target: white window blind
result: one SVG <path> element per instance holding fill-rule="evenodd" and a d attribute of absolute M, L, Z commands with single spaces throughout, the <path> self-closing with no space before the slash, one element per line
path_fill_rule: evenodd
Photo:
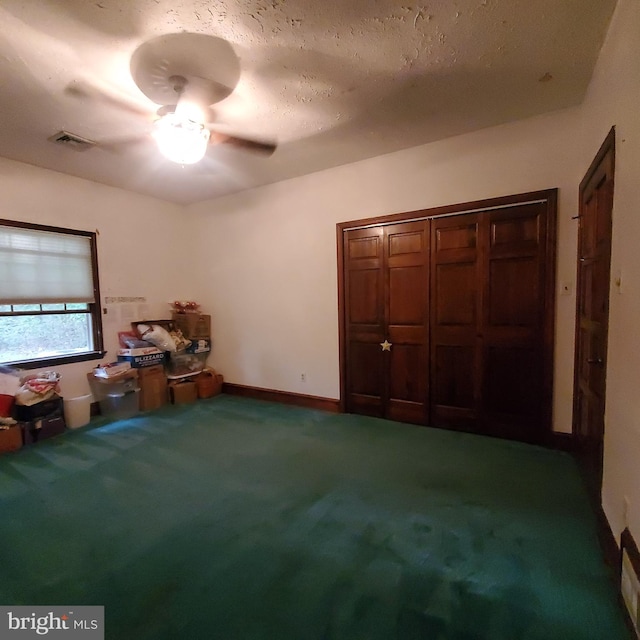
<path fill-rule="evenodd" d="M 27 304 L 64 302 L 69 303 L 94 302 L 92 262 L 90 237 L 9 226 L 0 225 L 0 304 Z"/>

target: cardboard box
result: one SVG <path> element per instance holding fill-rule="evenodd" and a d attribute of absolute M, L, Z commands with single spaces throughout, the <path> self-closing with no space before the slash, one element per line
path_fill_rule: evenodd
<path fill-rule="evenodd" d="M 183 380 L 181 381 L 173 382 L 169 384 L 169 392 L 172 404 L 179 404 L 195 402 L 197 399 L 197 390 L 196 383 L 191 380 Z"/>
<path fill-rule="evenodd" d="M 143 348 L 127 348 L 119 349 L 117 356 L 118 362 L 128 362 L 132 368 L 137 368 L 152 367 L 158 365 L 163 365 L 165 360 L 165 353 L 156 347 L 145 347 Z"/>
<path fill-rule="evenodd" d="M 139 375 L 140 394 L 139 403 L 141 412 L 156 409 L 168 403 L 168 384 L 163 365 L 157 365 L 144 368 L 140 370 Z"/>
<path fill-rule="evenodd" d="M 23 446 L 23 439 L 22 430 L 19 424 L 8 428 L 0 430 L 0 453 L 11 451 L 19 449 Z"/>
<path fill-rule="evenodd" d="M 186 338 L 190 339 L 211 338 L 211 316 L 206 314 L 192 313 L 182 313 L 172 312 L 172 318 L 175 328 L 179 329 Z"/>
<path fill-rule="evenodd" d="M 23 430 L 24 444 L 30 444 L 62 434 L 65 430 L 65 422 L 63 416 L 56 416 L 58 417 L 46 418 L 23 424 Z"/>

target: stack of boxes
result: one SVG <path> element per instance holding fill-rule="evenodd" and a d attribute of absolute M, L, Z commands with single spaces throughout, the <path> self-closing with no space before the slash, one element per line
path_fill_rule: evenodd
<path fill-rule="evenodd" d="M 198 397 L 198 390 L 197 379 L 204 369 L 211 349 L 211 316 L 194 312 L 181 313 L 174 311 L 171 316 L 174 327 L 182 332 L 182 335 L 192 342 L 184 351 L 169 353 L 169 358 L 167 364 L 167 374 L 170 381 L 169 386 L 169 393 L 172 403 L 177 404 L 195 401 Z"/>
<path fill-rule="evenodd" d="M 22 426 L 24 445 L 29 444 L 64 433 L 66 427 L 63 412 L 63 399 L 57 396 L 29 406 L 25 406 L 16 404 L 14 408 L 15 417 Z"/>
<path fill-rule="evenodd" d="M 139 409 L 145 411 L 156 409 L 167 403 L 167 380 L 164 369 L 165 355 L 163 351 L 153 346 L 132 348 L 121 348 L 118 352 L 118 362 L 128 363 L 137 373 L 137 381 L 139 385 Z"/>
<path fill-rule="evenodd" d="M 147 411 L 159 408 L 171 401 L 175 404 L 192 402 L 199 398 L 209 398 L 221 392 L 223 377 L 211 369 L 205 369 L 207 359 L 211 351 L 211 316 L 194 312 L 179 313 L 174 311 L 171 321 L 158 321 L 179 331 L 191 343 L 184 350 L 167 353 L 153 346 L 140 346 L 118 349 L 118 362 L 97 367 L 87 375 L 93 397 L 99 404 L 101 414 L 116 419 L 125 419 L 133 416 L 140 410 Z M 30 406 L 15 405 L 13 396 L 0 395 L 0 416 L 15 417 L 18 423 L 14 426 L 8 425 L 0 431 L 0 452 L 15 450 L 25 444 L 33 443 L 64 432 L 66 427 L 64 418 L 63 399 L 57 396 Z"/>
<path fill-rule="evenodd" d="M 148 325 L 158 324 L 169 329 L 179 330 L 190 343 L 186 349 L 174 352 L 166 352 L 153 346 L 139 346 L 119 349 L 117 357 L 119 363 L 131 367 L 128 371 L 102 377 L 96 376 L 96 370 L 88 375 L 93 395 L 99 401 L 101 414 L 119 418 L 129 417 L 139 410 L 147 411 L 159 408 L 170 401 L 174 404 L 193 402 L 199 397 L 210 397 L 221 391 L 222 377 L 210 372 L 203 373 L 211 348 L 211 316 L 194 312 L 181 313 L 173 312 L 171 321 L 146 321 Z M 140 323 L 131 323 L 135 330 Z"/>
<path fill-rule="evenodd" d="M 63 412 L 63 399 L 56 395 L 48 399 L 29 406 L 15 404 L 14 396 L 6 394 L 0 394 L 0 416 L 13 419 L 14 424 L 4 424 L 0 430 L 0 453 L 18 449 L 25 445 L 34 443 L 63 433 L 66 427 Z"/>

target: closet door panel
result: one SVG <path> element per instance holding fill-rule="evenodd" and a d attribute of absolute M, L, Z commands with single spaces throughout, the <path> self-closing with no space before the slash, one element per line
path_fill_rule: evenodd
<path fill-rule="evenodd" d="M 458 339 L 455 345 L 438 344 L 433 355 L 437 374 L 433 384 L 432 395 L 438 399 L 437 412 L 437 426 L 468 429 L 472 427 L 475 416 L 474 380 L 470 374 L 475 368 L 475 345 L 463 346 Z"/>
<path fill-rule="evenodd" d="M 387 290 L 386 301 L 387 339 L 392 345 L 384 354 L 387 362 L 388 384 L 387 418 L 426 425 L 429 412 L 428 381 L 429 265 L 429 221 L 391 224 L 385 228 L 387 257 Z"/>
<path fill-rule="evenodd" d="M 382 417 L 385 412 L 382 403 L 384 380 L 384 372 L 381 365 L 380 348 L 377 342 L 359 342 L 355 339 L 350 342 L 350 356 L 357 365 L 352 368 L 350 379 L 350 411 L 355 413 Z"/>
<path fill-rule="evenodd" d="M 478 292 L 479 270 L 478 256 L 479 225 L 477 213 L 463 216 L 432 220 L 431 289 L 431 356 L 430 360 L 432 401 L 431 406 L 431 423 L 436 426 L 474 430 L 477 422 L 479 394 L 479 297 Z"/>
<path fill-rule="evenodd" d="M 381 228 L 348 231 L 344 236 L 345 278 L 346 341 L 346 381 L 347 385 L 346 406 L 348 412 L 367 415 L 384 416 L 385 379 L 384 362 L 379 344 L 384 340 L 385 329 L 384 278 L 384 235 Z"/>
<path fill-rule="evenodd" d="M 427 409 L 425 397 L 425 393 L 427 382 L 427 369 L 425 365 L 427 356 L 424 346 L 419 344 L 402 344 L 395 342 L 389 356 L 389 399 L 387 415 L 390 419 L 421 424 L 425 424 L 425 413 Z"/>
<path fill-rule="evenodd" d="M 485 220 L 490 240 L 486 257 L 486 274 L 483 315 L 482 413 L 483 431 L 490 434 L 534 442 L 539 439 L 545 405 L 543 376 L 546 246 L 544 240 L 546 232 L 545 205 L 537 203 L 488 212 Z"/>
<path fill-rule="evenodd" d="M 382 276 L 381 269 L 377 268 L 369 269 L 354 269 L 351 275 L 351 297 L 349 301 L 349 315 L 352 327 L 369 325 L 378 326 L 381 321 L 381 310 L 379 302 L 379 296 L 382 289 Z"/>
<path fill-rule="evenodd" d="M 517 415 L 533 417 L 537 414 L 536 395 L 532 390 L 538 390 L 538 382 L 540 374 L 539 360 L 534 349 L 501 346 L 500 348 L 490 347 L 486 349 L 485 362 L 486 383 L 485 388 L 485 406 L 488 411 L 497 414 Z"/>
<path fill-rule="evenodd" d="M 475 261 L 449 264 L 437 264 L 435 270 L 434 308 L 436 313 L 437 325 L 442 328 L 465 327 L 475 326 L 477 317 L 477 269 Z"/>
<path fill-rule="evenodd" d="M 540 300 L 538 272 L 539 268 L 536 256 L 526 256 L 490 260 L 489 282 L 487 302 L 489 327 L 519 327 L 531 329 L 536 329 L 539 323 L 538 305 Z"/>
<path fill-rule="evenodd" d="M 396 224 L 348 231 L 344 234 L 346 331 L 346 408 L 351 412 L 384 417 L 407 422 L 427 423 L 428 414 L 428 316 L 429 222 L 423 221 Z"/>
<path fill-rule="evenodd" d="M 423 326 L 425 321 L 426 299 L 429 290 L 425 285 L 426 269 L 425 265 L 393 267 L 389 269 L 389 326 Z"/>

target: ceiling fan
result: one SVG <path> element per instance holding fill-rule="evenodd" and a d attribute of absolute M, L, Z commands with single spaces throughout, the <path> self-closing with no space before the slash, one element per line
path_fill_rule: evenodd
<path fill-rule="evenodd" d="M 208 144 L 228 144 L 269 155 L 276 150 L 276 144 L 231 135 L 215 130 L 215 124 L 207 122 L 208 109 L 213 81 L 198 77 L 193 77 L 189 80 L 182 75 L 172 75 L 167 79 L 173 86 L 177 99 L 175 105 L 163 105 L 157 112 L 159 117 L 154 123 L 153 135 L 161 152 L 169 159 L 180 164 L 192 164 L 204 158 Z"/>
<path fill-rule="evenodd" d="M 239 62 L 230 44 L 219 38 L 198 34 L 180 33 L 160 36 L 142 44 L 133 54 L 130 65 L 132 78 L 143 94 L 159 107 L 155 112 L 156 117 L 151 134 L 162 154 L 170 160 L 182 165 L 195 164 L 203 158 L 210 144 L 230 145 L 270 156 L 276 149 L 275 142 L 257 140 L 229 134 L 216 125 L 210 106 L 232 94 L 239 77 Z M 66 88 L 68 94 L 83 97 L 95 97 L 131 112 L 148 116 L 153 110 L 130 104 L 95 87 L 89 88 L 77 83 Z M 148 137 L 144 135 L 127 140 L 128 143 L 144 140 Z M 107 143 L 101 146 L 118 146 Z"/>

